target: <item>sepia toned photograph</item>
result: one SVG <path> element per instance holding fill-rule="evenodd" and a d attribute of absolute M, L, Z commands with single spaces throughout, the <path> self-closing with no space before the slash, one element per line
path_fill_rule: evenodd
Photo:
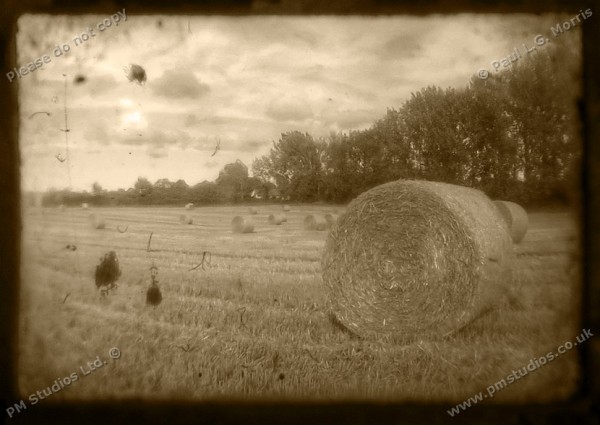
<path fill-rule="evenodd" d="M 88 401 L 265 401 L 447 403 L 444 415 L 458 418 L 473 406 L 563 402 L 575 395 L 584 377 L 578 349 L 596 336 L 582 322 L 581 184 L 583 140 L 577 103 L 582 95 L 582 29 L 596 12 L 586 8 L 571 14 L 454 14 L 374 16 L 260 16 L 138 15 L 116 7 L 113 14 L 61 15 L 25 14 L 18 19 L 17 65 L 2 77 L 18 87 L 22 222 L 18 338 L 18 388 L 21 400 L 5 411 L 12 418 L 43 404 Z"/>

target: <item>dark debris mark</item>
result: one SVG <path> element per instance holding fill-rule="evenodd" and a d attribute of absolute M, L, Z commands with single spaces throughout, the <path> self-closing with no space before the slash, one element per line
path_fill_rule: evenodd
<path fill-rule="evenodd" d="M 121 230 L 120 226 L 117 226 L 117 231 L 118 229 L 119 233 L 124 233 L 128 230 L 128 226 L 126 226 L 124 230 Z"/>
<path fill-rule="evenodd" d="M 136 81 L 138 84 L 143 85 L 147 82 L 147 75 L 145 69 L 139 65 L 135 64 L 131 64 L 128 71 L 127 77 L 130 82 Z"/>
<path fill-rule="evenodd" d="M 121 275 L 121 271 L 116 253 L 114 251 L 110 251 L 100 258 L 100 264 L 96 267 L 95 276 L 95 281 L 97 288 L 101 291 L 101 295 L 107 295 L 110 290 L 117 287 L 116 282 Z"/>
<path fill-rule="evenodd" d="M 146 295 L 146 303 L 155 307 L 161 303 L 162 299 L 162 294 L 158 285 L 159 282 L 157 278 L 158 269 L 153 263 L 150 268 L 151 279 L 152 279 L 151 285 L 148 289 Z"/>
<path fill-rule="evenodd" d="M 240 312 L 240 321 L 241 325 L 245 328 L 247 328 L 246 323 L 246 321 L 244 321 L 244 314 L 246 311 L 246 307 L 242 307 L 237 310 L 238 311 Z"/>
<path fill-rule="evenodd" d="M 183 351 L 187 353 L 187 352 L 194 351 L 196 347 L 194 346 L 190 346 L 190 344 L 188 343 L 184 346 L 180 345 L 176 347 L 179 348 Z M 200 375 L 201 377 L 201 374 Z"/>
<path fill-rule="evenodd" d="M 50 112 L 42 111 L 37 111 L 39 112 L 35 112 L 31 114 L 28 118 L 30 119 L 34 117 L 35 115 L 40 114 L 46 114 L 47 116 L 51 116 L 51 114 Z"/>
<path fill-rule="evenodd" d="M 152 237 L 153 236 L 153 232 L 151 232 L 148 240 L 147 247 L 147 252 L 149 252 L 152 250 L 150 249 Z"/>
<path fill-rule="evenodd" d="M 280 373 L 278 377 L 279 380 L 283 380 L 285 377 L 284 373 Z"/>
<path fill-rule="evenodd" d="M 317 363 L 319 363 L 319 362 L 312 354 L 307 348 L 306 350 L 305 350 L 307 354 L 308 354 L 311 359 Z"/>
<path fill-rule="evenodd" d="M 53 96 L 51 99 L 52 102 L 56 104 L 57 102 L 58 104 L 59 98 L 57 96 Z"/>
<path fill-rule="evenodd" d="M 69 244 L 65 247 L 67 250 L 74 251 L 77 249 L 76 245 Z"/>
<path fill-rule="evenodd" d="M 156 24 L 158 28 L 162 28 L 163 26 L 162 20 L 159 19 Z"/>
<path fill-rule="evenodd" d="M 215 149 L 211 157 L 214 157 L 219 150 L 220 150 L 221 146 L 221 142 L 220 138 L 216 140 L 216 144 Z"/>
<path fill-rule="evenodd" d="M 208 251 L 204 251 L 202 257 L 201 262 L 197 265 L 188 270 L 188 271 L 192 271 L 200 267 L 205 271 L 206 270 L 204 266 L 206 265 L 211 266 L 212 257 L 210 252 Z"/>
<path fill-rule="evenodd" d="M 60 153 L 56 155 L 55 156 L 55 157 L 58 161 L 62 163 L 65 162 L 66 159 L 64 157 L 63 159 Z"/>
<path fill-rule="evenodd" d="M 70 295 L 70 292 L 68 292 L 64 298 L 62 304 L 66 304 L 65 303 L 67 299 Z"/>
<path fill-rule="evenodd" d="M 198 375 L 199 378 L 203 377 L 202 376 L 202 372 L 199 372 Z"/>
<path fill-rule="evenodd" d="M 80 84 L 84 83 L 87 79 L 84 75 L 80 74 L 78 74 L 74 79 L 74 83 L 76 84 Z"/>
<path fill-rule="evenodd" d="M 148 289 L 146 295 L 146 303 L 155 307 L 159 305 L 162 301 L 162 294 L 158 285 L 158 281 L 152 283 L 150 287 Z"/>

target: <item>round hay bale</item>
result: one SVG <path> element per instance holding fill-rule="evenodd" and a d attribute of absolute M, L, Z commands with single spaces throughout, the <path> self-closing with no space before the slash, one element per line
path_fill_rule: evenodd
<path fill-rule="evenodd" d="M 519 244 L 524 237 L 528 229 L 528 215 L 524 208 L 517 204 L 509 201 L 502 201 L 498 200 L 493 202 L 501 215 L 508 228 L 509 233 L 514 243 Z"/>
<path fill-rule="evenodd" d="M 185 209 L 188 210 L 192 210 L 194 209 L 194 205 L 193 203 L 189 203 L 185 205 Z"/>
<path fill-rule="evenodd" d="M 326 214 L 324 217 L 329 226 L 332 226 L 337 220 L 337 216 L 333 214 Z"/>
<path fill-rule="evenodd" d="M 268 223 L 272 225 L 281 225 L 283 221 L 283 216 L 279 214 L 270 214 L 268 217 Z"/>
<path fill-rule="evenodd" d="M 307 215 L 304 220 L 304 230 L 314 230 L 321 231 L 326 230 L 330 226 L 324 218 L 312 215 Z"/>
<path fill-rule="evenodd" d="M 282 211 L 289 212 L 290 210 L 290 206 L 288 205 L 283 205 L 282 209 L 284 210 Z"/>
<path fill-rule="evenodd" d="M 254 223 L 248 218 L 246 218 L 241 216 L 237 216 L 233 218 L 231 224 L 233 233 L 252 233 L 254 230 Z"/>
<path fill-rule="evenodd" d="M 82 209 L 88 209 L 89 207 L 88 203 L 82 203 L 81 206 Z"/>
<path fill-rule="evenodd" d="M 392 340 L 407 341 L 423 338 L 436 338 L 456 331 L 483 314 L 506 294 L 512 282 L 512 266 L 515 257 L 513 245 L 493 203 L 481 191 L 443 183 L 401 180 L 382 185 L 363 193 L 353 201 L 331 229 L 322 262 L 324 282 L 329 290 L 329 307 L 339 322 L 352 332 L 363 337 L 388 337 Z"/>
<path fill-rule="evenodd" d="M 88 218 L 93 228 L 98 229 L 104 229 L 106 225 L 104 218 L 100 216 L 97 214 L 90 214 Z"/>
<path fill-rule="evenodd" d="M 255 207 L 250 207 L 249 209 L 249 213 L 253 215 L 257 214 L 258 212 L 257 208 Z"/>
<path fill-rule="evenodd" d="M 193 224 L 193 217 L 186 214 L 181 214 L 179 218 L 180 223 L 189 225 Z"/>
<path fill-rule="evenodd" d="M 280 215 L 282 222 L 283 223 L 284 223 L 288 221 L 287 218 L 286 214 L 282 214 Z"/>

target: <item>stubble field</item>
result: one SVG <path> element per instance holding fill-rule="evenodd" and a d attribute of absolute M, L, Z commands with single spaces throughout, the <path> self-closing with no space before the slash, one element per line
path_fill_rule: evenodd
<path fill-rule="evenodd" d="M 568 341 L 573 341 L 581 331 L 578 319 L 580 290 L 577 252 L 577 223 L 568 212 L 531 212 L 529 232 L 517 249 L 516 279 L 521 291 L 498 303 L 497 308 L 460 332 L 445 339 L 402 345 L 358 339 L 337 327 L 328 317 L 320 264 L 327 232 L 303 231 L 302 220 L 307 213 L 323 214 L 343 209 L 335 206 L 292 205 L 287 222 L 279 226 L 267 224 L 267 214 L 282 211 L 279 205 L 259 206 L 254 234 L 232 234 L 230 224 L 235 215 L 247 215 L 247 206 L 198 208 L 190 212 L 179 208 L 120 208 L 24 210 L 23 221 L 19 340 L 19 386 L 23 399 L 76 372 L 79 379 L 42 401 L 145 398 L 152 400 L 278 399 L 416 401 L 462 401 Z M 578 356 L 574 349 L 497 393 L 491 402 L 548 401 L 568 397 L 579 382 Z M 102 300 L 94 284 L 94 269 L 106 251 L 116 251 L 123 272 L 116 290 Z M 155 264 L 164 301 L 157 307 L 147 306 L 145 293 L 150 283 L 150 265 Z M 93 229 L 88 220 L 89 213 L 101 214 L 106 220 L 106 229 Z M 185 212 L 193 216 L 194 225 L 182 225 L 177 218 Z M 98 357 L 107 363 L 91 372 L 87 364 Z M 110 359 L 109 350 L 117 346 L 121 358 Z M 210 253 L 203 268 L 198 266 L 205 251 Z M 75 252 L 64 248 L 75 244 Z M 149 251 L 148 238 L 153 233 Z"/>

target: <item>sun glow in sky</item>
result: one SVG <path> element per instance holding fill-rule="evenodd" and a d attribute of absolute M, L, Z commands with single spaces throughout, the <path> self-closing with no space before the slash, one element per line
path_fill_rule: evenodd
<path fill-rule="evenodd" d="M 160 178 L 183 179 L 190 185 L 216 178 L 223 166 L 240 158 L 250 167 L 253 159 L 268 152 L 283 131 L 299 130 L 320 138 L 333 132 L 363 129 L 385 115 L 387 108 L 399 108 L 413 93 L 429 85 L 464 87 L 479 68 L 490 68 L 490 61 L 509 55 L 516 45 L 531 43 L 536 34 L 548 32 L 556 17 L 488 15 L 365 17 L 217 17 L 130 16 L 117 27 L 112 27 L 74 48 L 72 38 L 89 27 L 95 27 L 105 16 L 67 16 L 25 15 L 20 18 L 17 39 L 19 66 L 48 53 L 53 61 L 18 80 L 20 92 L 22 185 L 25 190 L 56 188 L 90 189 L 95 180 L 107 189 L 131 187 L 139 175 L 154 182 Z M 144 67 L 148 80 L 142 85 L 127 79 L 127 71 L 132 63 Z M 58 43 L 71 43 L 71 52 L 56 58 L 51 54 Z M 68 180 L 67 165 L 56 160 L 57 153 L 66 158 L 66 136 L 69 140 L 70 176 Z M 68 113 L 69 133 L 63 133 L 65 100 Z M 221 150 L 212 158 L 217 138 L 221 140 Z M 36 111 L 50 112 L 31 116 Z"/>

